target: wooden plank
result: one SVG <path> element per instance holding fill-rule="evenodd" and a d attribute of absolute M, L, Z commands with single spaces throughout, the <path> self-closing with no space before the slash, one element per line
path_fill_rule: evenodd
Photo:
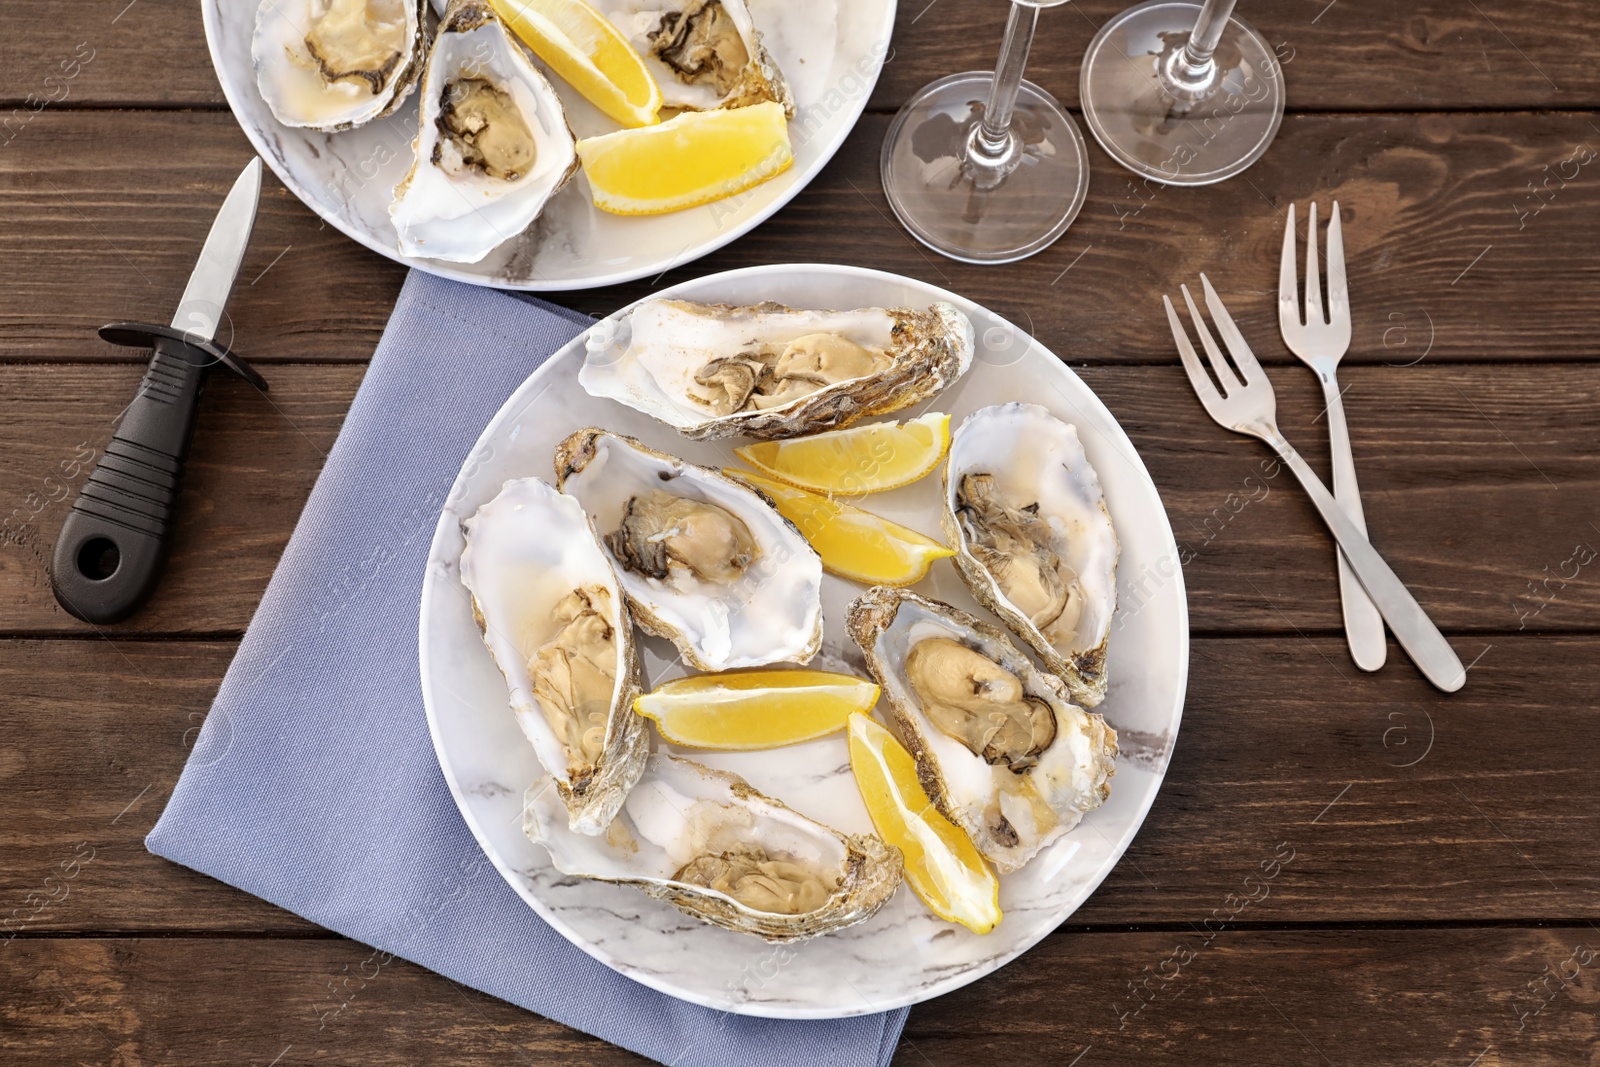
<path fill-rule="evenodd" d="M 1585 57 L 1597 27 L 1592 7 L 1579 0 L 1553 0 L 1536 7 L 1502 0 L 1464 6 L 1446 0 L 1428 0 L 1399 7 L 1345 0 L 1337 6 L 1300 0 L 1256 0 L 1244 14 L 1287 59 L 1288 104 L 1298 110 L 1590 107 L 1600 100 L 1600 77 Z M 197 4 L 174 0 L 79 0 L 69 20 L 40 5 L 8 4 L 0 20 L 0 100 L 10 106 L 225 106 L 225 102 L 210 63 Z M 892 111 L 929 80 L 964 69 L 991 69 L 1005 20 L 1003 5 L 913 1 L 899 4 L 891 57 L 869 106 Z M 1089 41 L 1099 27 L 1127 5 L 1126 0 L 1075 0 L 1074 5 L 1043 17 L 1027 74 L 1070 106 L 1077 106 L 1078 70 Z M 60 65 L 77 57 L 77 67 Z"/>
<path fill-rule="evenodd" d="M 357 366 L 272 368 L 269 392 L 263 394 L 231 375 L 216 373 L 208 382 L 184 486 L 170 560 L 155 601 L 133 630 L 162 619 L 164 627 L 183 632 L 243 631 L 338 430 L 364 368 Z M 54 603 L 47 572 L 53 544 L 78 489 L 138 386 L 141 370 L 133 365 L 64 365 L 48 368 L 0 368 L 9 453 L 2 476 L 6 514 L 0 521 L 0 582 L 12 592 L 0 614 L 13 630 L 67 630 L 92 636 L 96 629 L 72 619 Z"/>
<path fill-rule="evenodd" d="M 7 859 L 0 871 L 0 938 L 51 929 L 156 928 L 313 933 L 320 928 L 272 905 L 149 854 L 142 843 L 170 795 L 234 650 L 234 645 L 161 642 L 122 644 L 95 642 L 11 642 L 0 646 L 0 673 L 8 699 L 0 707 L 0 794 L 10 812 L 0 834 Z"/>
<path fill-rule="evenodd" d="M 1593 365 L 1434 365 L 1400 368 L 1354 367 L 1342 376 L 1369 523 L 1376 542 L 1439 623 L 1456 634 L 1465 660 L 1486 642 L 1466 634 L 1594 629 L 1600 616 L 1600 587 L 1592 564 L 1600 539 L 1590 507 L 1600 469 L 1594 443 L 1600 435 L 1600 368 Z M 1180 547 L 1196 632 L 1342 632 L 1332 546 L 1308 500 L 1262 445 L 1219 429 L 1203 414 L 1179 368 L 1093 366 L 1080 372 L 1124 425 L 1162 495 Z M 277 365 L 269 369 L 272 389 L 261 395 L 227 374 L 214 377 L 205 396 L 168 569 L 154 599 L 141 613 L 104 633 L 238 634 L 249 621 L 362 375 L 360 366 Z M 137 383 L 135 366 L 79 365 L 0 366 L 0 405 L 7 455 L 0 483 L 0 634 L 96 633 L 57 607 L 47 582 L 48 558 L 73 494 Z M 1282 427 L 1318 470 L 1328 477 L 1321 395 L 1310 372 L 1296 366 L 1276 370 Z M 1133 587 L 1148 587 L 1153 575 L 1128 575 Z"/>
<path fill-rule="evenodd" d="M 93 331 L 112 320 L 167 320 L 175 309 L 218 208 L 251 153 L 229 114 L 181 112 L 85 113 L 43 113 L 0 156 L 0 256 L 9 261 L 2 284 L 10 297 L 0 315 L 8 358 L 130 360 L 137 355 L 101 342 Z M 321 221 L 269 174 L 265 181 L 253 237 L 217 336 L 252 360 L 362 360 L 370 356 L 405 274 L 403 269 L 371 253 Z"/>
<path fill-rule="evenodd" d="M 895 1061 L 899 1065 L 1011 1062 L 1065 1065 L 1146 1064 L 1168 1060 L 1188 1064 L 1433 1064 L 1446 1065 L 1573 1064 L 1592 1054 L 1595 991 L 1591 973 L 1598 935 L 1586 926 L 1566 929 L 1359 930 L 1205 935 L 1189 931 L 1165 934 L 1055 934 L 1021 960 L 972 986 L 913 1010 Z M 1554 978 L 1529 990 L 1547 968 L 1568 974 L 1566 984 Z"/>
<path fill-rule="evenodd" d="M 1033 1065 L 1149 1064 L 1155 1056 L 1192 1064 L 1576 1064 L 1593 1052 L 1595 932 L 1587 927 L 1536 930 L 1468 927 L 1460 929 L 1218 933 L 1206 943 L 1195 933 L 1058 933 L 997 974 L 913 1010 L 893 1063 L 906 1067 L 999 1062 Z M 411 965 L 350 942 L 205 939 L 99 939 L 16 942 L 0 956 L 8 1062 L 19 1067 L 73 1062 L 134 1064 L 216 1062 L 294 1067 L 315 1063 L 474 1065 L 492 1060 L 607 1065 L 644 1064 L 644 1059 Z"/>
<path fill-rule="evenodd" d="M 1398 5 L 1257 0 L 1238 13 L 1261 32 L 1283 64 L 1288 106 L 1291 111 L 1528 108 L 1587 106 L 1600 96 L 1600 78 L 1582 59 L 1585 35 L 1593 35 L 1594 11 L 1577 0 L 1532 9 L 1504 3 L 1463 5 L 1437 0 Z M 1006 16 L 1004 5 L 907 0 L 899 6 L 892 56 L 871 101 L 873 107 L 893 111 L 931 80 L 963 69 L 993 70 Z M 1074 0 L 1071 6 L 1042 14 L 1026 75 L 1071 108 L 1078 108 L 1080 67 L 1089 43 L 1099 28 L 1129 5 L 1122 0 Z"/>
<path fill-rule="evenodd" d="M 1538 115 L 1290 116 L 1273 151 L 1244 177 L 1212 188 L 1181 190 L 1141 186 L 1095 151 L 1089 200 L 1066 238 L 1032 259 L 1000 268 L 957 264 L 922 249 L 893 220 L 880 190 L 877 155 L 888 117 L 864 119 L 834 162 L 797 199 L 754 233 L 661 279 L 552 297 L 587 313 L 606 313 L 663 285 L 723 269 L 783 261 L 865 263 L 950 288 L 1006 316 L 1071 362 L 1172 362 L 1175 353 L 1158 298 L 1208 271 L 1261 357 L 1275 363 L 1293 361 L 1276 336 L 1276 268 L 1283 212 L 1289 202 L 1338 199 L 1344 207 L 1355 320 L 1351 362 L 1594 359 L 1600 307 L 1579 297 L 1596 272 L 1591 250 L 1600 234 L 1600 181 L 1594 180 L 1600 138 L 1586 113 Z M 129 360 L 133 355 L 95 340 L 92 329 L 110 319 L 166 316 L 177 302 L 215 208 L 248 156 L 247 144 L 226 113 L 44 113 L 0 157 L 0 288 L 11 297 L 0 310 L 10 360 Z M 270 178 L 252 246 L 229 309 L 231 336 L 241 352 L 262 363 L 361 360 L 374 348 L 404 272 L 335 233 Z"/>
<path fill-rule="evenodd" d="M 227 106 L 211 63 L 198 3 L 176 0 L 84 0 L 72 5 L 71 18 L 47 5 L 6 5 L 0 17 L 0 97 L 15 122 L 4 133 L 23 130 L 35 120 L 26 116 L 37 107 L 125 106 Z"/>
<path fill-rule="evenodd" d="M 1441 698 L 1402 663 L 1370 677 L 1349 669 L 1339 638 L 1202 639 L 1194 644 L 1184 722 L 1167 779 L 1143 828 L 1122 861 L 1071 922 L 1102 927 L 1136 923 L 1196 924 L 1237 907 L 1240 895 L 1256 897 L 1244 919 L 1252 923 L 1551 920 L 1594 917 L 1600 862 L 1591 845 L 1600 833 L 1600 716 L 1591 705 L 1600 683 L 1600 638 L 1496 637 L 1461 694 Z M 182 930 L 304 933 L 309 924 L 145 852 L 141 842 L 170 794 L 231 653 L 228 643 L 0 642 L 0 806 L 9 814 L 0 837 L 8 859 L 0 873 L 0 936 L 57 931 L 136 933 Z M 1294 852 L 1264 895 L 1258 885 L 1263 863 Z M 1124 760 L 1152 759 L 1146 741 L 1123 736 Z M 62 881 L 74 857 L 85 857 L 76 876 Z"/>

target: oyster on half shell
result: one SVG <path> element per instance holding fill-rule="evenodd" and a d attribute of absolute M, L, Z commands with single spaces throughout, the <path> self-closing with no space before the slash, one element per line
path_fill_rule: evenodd
<path fill-rule="evenodd" d="M 847 615 L 848 630 L 863 652 L 916 762 L 919 779 L 936 807 L 969 834 L 977 848 L 1003 872 L 1016 870 L 1106 799 L 1117 750 L 1115 733 L 1100 715 L 1073 705 L 1059 680 L 1038 670 L 1000 629 L 945 604 L 899 589 L 876 587 L 851 602 Z"/>
<path fill-rule="evenodd" d="M 402 254 L 454 262 L 477 262 L 502 243 L 526 230 L 579 167 L 575 139 L 555 90 L 503 24 L 488 0 L 452 0 L 431 46 L 422 78 L 412 167 L 395 189 L 389 212 Z"/>
<path fill-rule="evenodd" d="M 690 665 L 706 672 L 812 659 L 821 643 L 821 560 L 802 535 L 758 492 L 714 470 L 655 451 L 635 439 L 590 427 L 573 434 L 556 447 L 557 484 L 586 510 L 626 593 L 636 621 L 646 632 L 672 640 Z"/>
<path fill-rule="evenodd" d="M 791 120 L 796 113 L 795 103 L 783 75 L 765 47 L 744 0 L 600 0 L 605 15 L 622 31 L 660 87 L 666 107 L 694 110 L 734 108 L 767 101 L 780 103 Z"/>
<path fill-rule="evenodd" d="M 957 551 L 957 569 L 977 600 L 996 613 L 1067 685 L 1075 701 L 1089 708 L 1098 705 L 1107 693 L 1106 652 L 1116 601 L 1115 574 L 1120 548 L 1095 470 L 1089 463 L 1075 428 L 1035 404 L 1013 403 L 982 408 L 965 419 L 952 438 L 945 476 L 944 529 Z"/>
<path fill-rule="evenodd" d="M 641 668 L 623 592 L 578 503 L 537 478 L 525 478 L 506 482 L 499 494 L 463 523 L 465 542 L 459 569 L 484 641 L 507 682 L 512 711 L 553 784 L 572 830 L 585 835 L 604 832 L 642 771 L 650 743 L 643 719 L 632 708 L 641 687 Z"/>
<path fill-rule="evenodd" d="M 683 758 L 657 753 L 603 838 L 571 833 L 546 781 L 533 784 L 525 798 L 524 831 L 547 850 L 555 867 L 566 874 L 634 886 L 708 923 L 776 942 L 799 940 L 839 930 L 870 918 L 894 893 L 903 877 L 900 851 L 871 835 L 844 835 L 758 792 L 737 775 L 713 770 Z"/>
<path fill-rule="evenodd" d="M 614 399 L 666 423 L 693 440 L 743 435 L 763 439 L 784 438 L 844 427 L 863 417 L 896 411 L 938 394 L 967 371 L 973 355 L 973 327 L 965 315 L 948 303 L 936 302 L 926 310 L 870 308 L 847 311 L 800 310 L 772 302 L 745 307 L 656 298 L 644 301 L 620 316 L 597 323 L 589 332 L 580 382 L 591 395 Z"/>
<path fill-rule="evenodd" d="M 338 132 L 392 113 L 413 89 L 423 62 L 426 0 L 262 0 L 257 13 L 250 46 L 260 95 L 278 121 L 288 126 Z"/>

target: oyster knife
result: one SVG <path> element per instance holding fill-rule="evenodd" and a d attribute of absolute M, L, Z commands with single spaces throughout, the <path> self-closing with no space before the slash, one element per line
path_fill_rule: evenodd
<path fill-rule="evenodd" d="M 252 232 L 262 181 L 259 158 L 245 166 L 218 212 L 170 326 L 121 321 L 100 328 L 100 337 L 113 344 L 152 350 L 147 371 L 103 453 L 72 506 L 56 542 L 51 565 L 51 584 L 58 603 L 71 614 L 90 623 L 111 623 L 126 617 L 139 607 L 154 588 L 162 567 L 201 391 L 210 365 L 220 362 L 264 391 L 268 385 L 244 360 L 213 339 Z"/>

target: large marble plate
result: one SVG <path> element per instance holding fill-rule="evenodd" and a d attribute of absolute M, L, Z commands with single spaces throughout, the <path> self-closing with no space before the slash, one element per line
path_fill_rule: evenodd
<path fill-rule="evenodd" d="M 387 211 L 393 188 L 410 166 L 416 121 L 416 93 L 392 116 L 337 135 L 290 128 L 277 123 L 257 92 L 250 50 L 257 0 L 201 0 L 211 58 L 231 110 L 258 153 L 298 198 L 343 233 L 397 262 L 469 283 L 529 290 L 560 290 L 603 286 L 656 275 L 719 248 L 758 225 L 794 197 L 834 155 L 864 109 L 888 52 L 897 0 L 748 0 L 752 13 L 795 96 L 798 114 L 789 127 L 795 162 L 787 171 L 748 191 L 709 205 L 659 216 L 627 218 L 608 214 L 594 207 L 582 172 L 550 202 L 535 225 L 476 264 L 454 264 L 400 255 Z M 579 138 L 619 128 L 557 76 L 550 75 Z"/>
<path fill-rule="evenodd" d="M 480 640 L 458 572 L 462 522 L 512 477 L 552 475 L 552 447 L 574 429 L 599 424 L 700 463 L 735 465 L 729 443 L 696 443 L 615 402 L 590 397 L 576 381 L 583 354 L 581 336 L 528 378 L 485 429 L 446 500 L 433 541 L 421 599 L 419 644 L 422 686 L 437 755 L 464 818 L 505 879 L 540 915 L 586 953 L 648 986 L 700 1004 L 737 1013 L 792 1018 L 847 1016 L 916 1003 L 964 985 L 1011 961 L 1064 921 L 1101 882 L 1133 839 L 1160 786 L 1177 735 L 1188 664 L 1188 615 L 1177 550 L 1160 498 L 1134 448 L 1109 411 L 1071 370 L 1019 328 L 957 295 L 895 275 L 842 266 L 775 265 L 713 275 L 668 289 L 661 295 L 744 304 L 772 298 L 799 307 L 926 305 L 936 299 L 952 301 L 974 319 L 979 350 L 971 371 L 947 393 L 900 415 L 945 409 L 958 420 L 982 405 L 1022 399 L 1042 404 L 1077 427 L 1102 483 L 1123 547 L 1118 577 L 1120 603 L 1109 648 L 1111 691 L 1100 709 L 1118 731 L 1121 750 L 1110 800 L 1019 872 L 1002 877 L 1003 922 L 986 937 L 935 918 L 905 886 L 871 921 L 798 945 L 780 946 L 708 926 L 633 889 L 564 877 L 520 830 L 521 794 L 542 772 L 507 708 L 506 687 Z M 840 735 L 804 745 L 756 753 L 691 753 L 703 762 L 743 774 L 754 786 L 843 831 L 872 831 L 851 775 L 845 739 Z M 827 575 L 824 590 L 825 634 L 817 664 L 864 673 L 863 661 L 842 627 L 843 608 L 862 587 Z M 870 498 L 870 509 L 937 535 L 938 477 Z M 941 560 L 917 590 L 980 613 L 950 563 Z M 647 682 L 682 673 L 665 642 L 648 639 Z"/>

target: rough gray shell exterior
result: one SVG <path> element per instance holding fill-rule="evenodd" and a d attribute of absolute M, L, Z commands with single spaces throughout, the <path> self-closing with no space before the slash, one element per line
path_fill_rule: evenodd
<path fill-rule="evenodd" d="M 633 703 L 643 688 L 642 662 L 637 645 L 629 632 L 621 666 L 626 681 L 608 725 L 605 747 L 596 765 L 575 776 L 571 784 L 557 783 L 557 790 L 569 810 L 570 825 L 579 832 L 592 835 L 602 834 L 613 820 L 629 792 L 641 776 L 650 753 L 649 733 L 644 717 L 633 710 Z M 620 606 L 625 631 L 632 626 L 625 603 Z"/>
<path fill-rule="evenodd" d="M 970 365 L 974 349 L 974 335 L 970 321 L 955 306 L 940 302 L 926 309 L 886 308 L 895 319 L 892 335 L 896 345 L 893 365 L 880 375 L 836 383 L 784 406 L 761 411 L 743 412 L 711 420 L 701 426 L 680 431 L 692 439 L 703 440 L 745 436 L 761 440 L 783 439 L 844 428 L 864 418 L 891 413 L 936 396 L 960 378 Z M 778 312 L 796 310 L 773 301 L 756 306 Z"/>
<path fill-rule="evenodd" d="M 1039 671 L 1004 630 L 952 606 L 903 589 L 877 586 L 853 600 L 846 611 L 846 628 L 863 653 L 870 673 L 878 681 L 898 727 L 898 734 L 915 760 L 919 781 L 938 810 L 972 837 L 979 848 L 1003 872 L 1018 869 L 1033 854 L 1008 855 L 1007 850 L 987 846 L 980 830 L 965 817 L 950 794 L 924 732 L 919 711 L 902 701 L 877 648 L 877 638 L 892 625 L 902 605 L 910 601 L 973 631 L 987 646 L 979 650 L 1021 679 L 1026 689 L 1052 698 L 1050 703 L 1073 704 L 1066 686 L 1058 677 Z M 1118 751 L 1115 733 L 1099 713 L 1083 712 L 1107 773 L 1099 784 L 1097 805 L 1108 797 Z"/>
<path fill-rule="evenodd" d="M 412 38 L 410 49 L 404 61 L 384 87 L 389 96 L 382 108 L 364 119 L 321 125 L 294 122 L 279 114 L 270 97 L 262 92 L 264 100 L 276 119 L 284 124 L 331 133 L 349 130 L 395 113 L 419 85 L 430 43 L 428 20 L 430 9 L 429 0 L 416 0 L 411 6 L 416 9 L 417 29 Z M 262 18 L 261 11 L 275 4 L 275 0 L 263 0 L 256 19 Z M 258 70 L 257 79 L 262 76 Z"/>
<path fill-rule="evenodd" d="M 451 0 L 436 32 L 435 39 L 447 33 L 467 32 L 489 23 L 501 23 L 508 43 L 527 57 L 540 77 L 544 75 L 535 55 L 503 21 L 491 3 L 486 0 Z M 575 157 L 551 191 L 552 196 L 570 182 L 580 169 L 581 162 Z M 576 138 L 567 119 L 563 105 L 561 113 L 568 137 L 575 142 Z M 431 47 L 419 81 L 425 80 L 426 66 L 432 62 Z M 552 94 L 559 104 L 561 99 L 552 90 Z M 421 0 L 425 9 L 429 0 Z M 544 84 L 549 87 L 548 78 Z"/>
<path fill-rule="evenodd" d="M 1061 679 L 1072 700 L 1087 708 L 1093 708 L 1103 701 L 1107 692 L 1107 640 L 1094 648 L 1066 657 L 1044 640 L 1021 613 L 999 594 L 989 573 L 968 551 L 958 551 L 952 559 L 965 585 L 979 603 L 1005 621 L 1013 633 L 1037 653 L 1053 676 Z M 964 546 L 963 535 L 958 521 L 947 504 L 941 519 L 941 525 L 948 543 Z"/>
<path fill-rule="evenodd" d="M 602 834 L 615 817 L 627 795 L 642 774 L 651 751 L 646 720 L 634 710 L 634 702 L 643 690 L 642 664 L 625 596 L 616 602 L 619 624 L 622 684 L 612 703 L 604 747 L 596 764 L 572 775 L 571 783 L 555 782 L 556 788 L 569 813 L 569 823 L 575 831 L 590 835 Z M 473 617 L 482 635 L 487 631 L 487 623 L 469 589 Z"/>
<path fill-rule="evenodd" d="M 777 521 L 790 529 L 801 544 L 809 545 L 797 527 L 778 512 L 772 499 L 758 488 L 728 477 L 718 470 L 690 463 L 654 449 L 635 438 L 596 427 L 589 427 L 574 432 L 556 446 L 554 463 L 557 488 L 563 488 L 568 478 L 586 467 L 595 457 L 597 440 L 602 436 L 612 437 L 644 453 L 683 468 L 692 468 L 704 475 L 749 493 L 770 509 Z M 626 597 L 633 619 L 646 634 L 673 641 L 687 663 L 696 670 L 711 671 L 718 668 L 703 661 L 696 650 L 669 625 L 654 614 L 649 605 L 630 595 Z M 799 663 L 809 662 L 817 652 L 822 642 L 822 622 L 819 614 L 817 626 L 806 649 L 793 660 Z"/>
<path fill-rule="evenodd" d="M 941 527 L 949 544 L 957 547 L 957 553 L 951 557 L 964 584 L 979 603 L 1003 620 L 1014 635 L 1025 643 L 1038 655 L 1048 671 L 1065 685 L 1072 701 L 1086 708 L 1094 708 L 1104 701 L 1108 689 L 1107 656 L 1109 634 L 1096 647 L 1065 657 L 1032 625 L 1030 620 L 1001 595 L 994 578 L 969 550 L 965 534 L 951 504 L 951 471 L 948 461 L 942 471 L 942 492 Z"/>
<path fill-rule="evenodd" d="M 754 934 L 773 944 L 801 941 L 855 926 L 869 919 L 891 898 L 902 880 L 902 858 L 898 849 L 871 835 L 848 835 L 844 837 L 847 853 L 844 872 L 839 886 L 824 905 L 811 916 L 768 915 L 686 883 L 639 880 L 630 883 L 652 897 L 669 904 L 709 924 L 742 933 Z M 785 806 L 773 798 L 763 797 L 770 804 Z"/>
<path fill-rule="evenodd" d="M 735 773 L 713 769 L 688 759 L 658 752 L 653 758 L 694 772 L 708 782 L 726 788 L 733 799 L 811 826 L 816 832 L 834 836 L 846 850 L 839 885 L 821 906 L 807 914 L 795 915 L 760 912 L 706 887 L 669 878 L 587 875 L 563 867 L 552 849 L 552 859 L 562 871 L 636 888 L 708 924 L 741 933 L 753 934 L 773 943 L 801 941 L 856 925 L 870 918 L 892 897 L 903 879 L 903 859 L 899 849 L 872 835 L 846 835 L 807 817 L 774 798 L 763 794 Z M 542 835 L 537 807 L 543 780 L 531 784 L 525 797 L 524 830 L 531 840 L 551 848 Z"/>

